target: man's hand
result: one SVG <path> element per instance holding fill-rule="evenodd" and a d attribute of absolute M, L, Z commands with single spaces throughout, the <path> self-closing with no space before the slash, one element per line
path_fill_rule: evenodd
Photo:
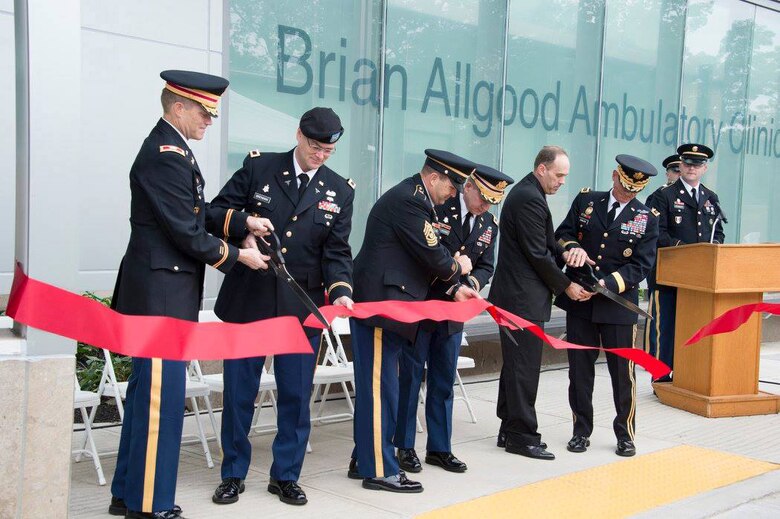
<path fill-rule="evenodd" d="M 458 302 L 463 301 L 474 298 L 477 299 L 481 299 L 481 297 L 477 291 L 466 285 L 461 285 L 458 289 L 454 296 L 454 300 Z"/>
<path fill-rule="evenodd" d="M 333 306 L 342 306 L 349 310 L 353 310 L 353 306 L 354 302 L 349 296 L 343 295 L 338 298 L 332 302 Z M 343 313 L 345 314 L 339 314 L 338 317 L 349 317 L 349 314 Z"/>
<path fill-rule="evenodd" d="M 461 268 L 461 274 L 464 275 L 470 273 L 473 267 L 470 258 L 466 255 L 460 255 L 460 252 L 456 252 L 453 258 L 457 261 Z"/>
<path fill-rule="evenodd" d="M 246 228 L 251 232 L 249 233 L 258 236 L 266 236 L 270 234 L 274 229 L 273 225 L 269 219 L 260 217 L 249 216 L 246 221 Z"/>
<path fill-rule="evenodd" d="M 245 248 L 239 249 L 239 254 L 238 261 L 255 270 L 261 269 L 265 270 L 269 267 L 267 263 L 271 257 L 261 254 L 255 244 L 255 248 Z"/>
<path fill-rule="evenodd" d="M 256 237 L 251 233 L 246 236 L 242 242 L 241 247 L 243 249 L 252 249 L 259 250 Z"/>
<path fill-rule="evenodd" d="M 595 261 L 591 260 L 588 256 L 587 252 L 582 248 L 577 247 L 563 253 L 563 258 L 567 266 L 575 267 L 575 268 L 583 266 L 586 263 L 591 265 L 595 265 Z"/>
<path fill-rule="evenodd" d="M 574 301 L 584 302 L 590 299 L 593 295 L 593 293 L 588 291 L 578 284 L 579 283 L 572 282 L 566 289 L 565 291 L 568 297 Z"/>

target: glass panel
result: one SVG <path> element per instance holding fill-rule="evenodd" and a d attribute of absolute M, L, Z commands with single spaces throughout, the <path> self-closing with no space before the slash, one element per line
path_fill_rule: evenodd
<path fill-rule="evenodd" d="M 16 178 L 16 141 L 15 137 L 16 115 L 14 98 L 15 94 L 15 55 L 13 3 L 9 5 L 10 12 L 0 12 L 0 94 L 9 101 L 0 117 L 0 127 L 7 129 L 0 136 L 0 242 L 4 244 L 0 249 L 0 295 L 9 294 L 14 268 L 14 256 Z"/>
<path fill-rule="evenodd" d="M 467 0 L 422 2 L 415 0 L 388 0 L 386 51 L 386 96 L 384 117 L 383 144 L 382 189 L 386 190 L 408 176 L 420 171 L 424 158 L 424 148 L 436 148 L 450 150 L 471 160 L 497 166 L 499 155 L 500 130 L 494 117 L 503 79 L 503 59 L 506 7 L 506 0 Z"/>
<path fill-rule="evenodd" d="M 503 163 L 504 171 L 518 181 L 533 169 L 533 159 L 543 145 L 561 145 L 569 153 L 572 166 L 567 182 L 556 195 L 547 198 L 555 223 L 562 220 L 579 188 L 592 185 L 596 159 L 596 124 L 594 108 L 599 92 L 604 0 L 515 0 L 510 4 L 508 49 L 507 82 L 503 113 L 505 129 Z"/>
<path fill-rule="evenodd" d="M 688 12 L 683 75 L 682 107 L 679 123 L 680 142 L 700 142 L 714 149 L 715 156 L 702 180 L 703 184 L 718 193 L 721 205 L 727 216 L 732 216 L 731 223 L 725 227 L 726 241 L 733 243 L 738 240 L 736 224 L 743 156 L 743 129 L 755 7 L 746 3 L 729 1 L 690 0 Z"/>
<path fill-rule="evenodd" d="M 780 13 L 768 9 L 756 8 L 748 94 L 748 113 L 750 120 L 744 122 L 748 125 L 744 145 L 740 139 L 734 143 L 736 148 L 742 148 L 745 152 L 739 241 L 752 243 L 769 241 L 780 242 L 780 211 L 776 206 L 780 189 L 780 102 L 778 95 L 780 88 Z"/>
<path fill-rule="evenodd" d="M 611 174 L 616 165 L 615 156 L 622 153 L 634 155 L 651 162 L 657 169 L 659 174 L 639 196 L 641 201 L 666 182 L 665 171 L 661 164 L 664 158 L 676 152 L 680 80 L 686 0 L 643 0 L 626 2 L 610 2 L 607 9 L 600 130 L 599 163 L 596 182 L 599 189 L 609 189 L 612 185 Z M 641 20 L 641 31 L 637 27 L 637 20 Z"/>
<path fill-rule="evenodd" d="M 298 0 L 233 0 L 230 4 L 230 73 L 228 166 L 231 172 L 238 168 L 249 150 L 257 148 L 270 152 L 290 150 L 296 143 L 295 134 L 300 116 L 314 105 L 332 107 L 341 118 L 345 133 L 337 145 L 337 151 L 326 164 L 345 178 L 353 178 L 357 184 L 351 243 L 354 248 L 361 243 L 365 225 L 364 218 L 373 202 L 376 190 L 378 135 L 378 77 L 381 17 L 381 0 L 309 0 L 304 7 Z"/>

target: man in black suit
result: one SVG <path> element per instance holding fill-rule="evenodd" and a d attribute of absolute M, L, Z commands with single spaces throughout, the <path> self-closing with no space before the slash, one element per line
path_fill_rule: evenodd
<path fill-rule="evenodd" d="M 438 278 L 446 285 L 444 292 L 449 298 L 460 301 L 479 296 L 473 289 L 460 283 L 461 276 L 473 270 L 469 255 L 451 254 L 435 230 L 439 223 L 434 207 L 453 197 L 475 168 L 474 164 L 449 152 L 428 149 L 422 171 L 402 181 L 381 196 L 369 213 L 363 245 L 355 260 L 355 302 L 392 300 L 419 301 L 426 299 L 431 283 Z M 348 474 L 352 479 L 363 479 L 363 488 L 415 494 L 424 490 L 419 482 L 409 480 L 400 468 L 393 444 L 398 408 L 399 376 L 399 357 L 402 349 L 411 346 L 417 334 L 418 323 L 405 324 L 380 317 L 350 320 L 355 376 L 355 446 Z"/>
<path fill-rule="evenodd" d="M 452 472 L 466 472 L 467 465 L 454 456 L 451 449 L 453 389 L 463 332 L 463 323 L 443 321 L 421 323 L 415 342 L 406 344 L 401 351 L 399 406 L 397 427 L 394 439 L 401 468 L 409 472 L 419 472 L 423 469 L 414 449 L 419 390 L 427 365 L 425 411 L 428 434 L 425 462 Z M 494 271 L 494 251 L 498 233 L 498 221 L 488 210 L 503 199 L 504 189 L 514 181 L 503 173 L 485 165 L 477 165 L 475 170 L 464 184 L 462 193 L 435 207 L 441 241 L 451 253 L 468 255 L 474 267 L 468 276 L 462 276 L 460 282 L 469 285 L 478 291 L 488 283 Z M 451 300 L 446 291 L 452 283 L 436 280 L 429 290 L 428 299 Z"/>
<path fill-rule="evenodd" d="M 657 172 L 656 168 L 646 161 L 629 155 L 617 155 L 616 160 L 618 164 L 612 175 L 612 190 L 599 192 L 585 188 L 575 198 L 567 215 L 556 231 L 556 237 L 565 249 L 583 248 L 594 262 L 593 270 L 601 285 L 631 302 L 638 304 L 639 285 L 653 266 L 658 228 L 656 215 L 635 198 Z M 637 315 L 598 293 L 586 301 L 575 302 L 562 293 L 554 303 L 566 311 L 567 340 L 577 344 L 610 348 L 633 347 L 636 334 Z M 571 452 L 585 452 L 590 444 L 589 438 L 593 430 L 593 412 L 592 397 L 596 362 L 599 350 L 568 350 L 569 370 L 569 400 L 574 418 L 573 435 L 566 448 Z M 634 436 L 635 416 L 635 384 L 634 363 L 613 354 L 607 354 L 606 358 L 612 385 L 616 416 L 612 424 L 617 440 L 616 454 L 627 457 L 635 454 Z"/>
<path fill-rule="evenodd" d="M 196 72 L 169 70 L 160 74 L 166 82 L 161 97 L 164 114 L 142 145 L 130 171 L 131 204 L 130 211 L 131 234 L 126 253 L 120 266 L 111 306 L 122 314 L 167 316 L 197 322 L 202 293 L 205 263 L 227 273 L 239 262 L 247 269 L 267 268 L 264 257 L 256 250 L 240 250 L 206 231 L 207 207 L 203 198 L 204 181 L 196 160 L 187 143 L 191 139 L 200 140 L 217 113 L 217 102 L 229 83 L 221 77 Z M 134 358 L 128 385 L 116 468 L 111 487 L 112 498 L 108 514 L 130 517 L 170 519 L 180 517 L 181 509 L 174 504 L 185 397 L 186 362 L 158 359 Z M 268 222 L 259 218 L 244 221 L 243 233 L 249 230 L 262 234 L 270 228 Z"/>
<path fill-rule="evenodd" d="M 534 170 L 513 187 L 505 201 L 500 220 L 501 241 L 496 269 L 489 296 L 490 301 L 542 327 L 551 315 L 552 294 L 557 295 L 565 291 L 572 299 L 582 300 L 592 295 L 578 284 L 570 281 L 558 266 L 559 261 L 581 267 L 587 256 L 582 249 L 564 250 L 555 240 L 551 214 L 545 196 L 553 195 L 564 183 L 570 167 L 568 156 L 559 146 L 544 146 L 534 161 Z M 497 444 L 508 452 L 542 460 L 553 460 L 555 455 L 548 451 L 538 432 L 535 405 L 542 357 L 542 340 L 524 329 L 511 332 L 520 346 L 501 336 L 503 364 L 500 376 L 497 413 L 501 421 Z"/>
<path fill-rule="evenodd" d="M 278 231 L 287 270 L 315 304 L 324 306 L 326 291 L 332 305 L 352 306 L 352 259 L 349 242 L 355 185 L 323 164 L 335 151 L 336 143 L 344 132 L 340 119 L 330 108 L 317 107 L 304 113 L 296 133 L 297 147 L 285 153 L 263 153 L 253 150 L 211 203 L 212 209 L 225 237 L 243 239 L 243 221 L 255 214 L 268 218 Z M 274 359 L 274 371 L 277 384 L 278 431 L 273 443 L 273 462 L 267 489 L 286 504 L 303 505 L 308 501 L 298 483 L 311 426 L 309 402 L 320 339 L 320 329 L 304 328 L 312 346 L 312 354 L 280 355 Z M 235 503 L 243 489 L 252 453 L 248 435 L 265 358 L 224 360 L 224 404 L 221 427 L 223 458 L 221 472 L 222 481 L 211 498 L 217 504 Z M 302 322 L 310 312 L 282 278 L 239 268 L 225 276 L 214 311 L 223 321 L 241 323 L 285 315 L 297 316 Z M 248 235 L 248 246 L 256 246 L 253 235 Z"/>
<path fill-rule="evenodd" d="M 709 161 L 714 155 L 713 149 L 701 144 L 690 143 L 681 145 L 677 150 L 681 162 L 679 166 L 681 175 L 677 181 L 662 191 L 652 200 L 653 208 L 659 212 L 659 234 L 657 242 L 658 248 L 705 242 L 723 243 L 725 237 L 723 227 L 718 195 L 700 182 L 707 170 Z M 657 284 L 651 304 L 651 314 L 655 317 L 656 341 L 659 359 L 673 369 L 675 336 L 676 288 Z M 656 381 L 660 382 L 669 382 L 672 378 L 668 375 Z"/>

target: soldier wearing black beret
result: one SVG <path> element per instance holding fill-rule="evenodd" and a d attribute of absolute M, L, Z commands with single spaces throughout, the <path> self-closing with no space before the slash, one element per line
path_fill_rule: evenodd
<path fill-rule="evenodd" d="M 461 282 L 462 277 L 472 271 L 472 262 L 467 254 L 451 253 L 441 240 L 441 223 L 434 208 L 456 195 L 475 168 L 474 164 L 450 152 L 428 149 L 422 171 L 402 181 L 379 198 L 369 213 L 363 245 L 355 260 L 355 302 L 388 300 L 419 301 L 426 299 L 431 283 L 437 279 L 441 282 L 441 289 L 448 299 L 463 300 L 478 296 L 477 292 Z M 399 383 L 399 359 L 402 349 L 411 348 L 417 335 L 418 325 L 401 323 L 376 316 L 369 319 L 350 319 L 355 375 L 355 448 L 348 474 L 352 479 L 363 479 L 363 488 L 405 493 L 422 492 L 422 484 L 408 479 L 400 467 L 393 444 L 397 418 Z"/>
<path fill-rule="evenodd" d="M 217 111 L 218 100 L 229 82 L 221 77 L 196 72 L 170 70 L 160 73 L 166 82 L 161 97 L 163 116 L 143 143 L 130 171 L 131 204 L 130 215 L 131 233 L 127 251 L 121 263 L 111 306 L 123 314 L 168 316 L 193 321 L 198 319 L 206 264 L 225 272 L 230 272 L 239 261 L 247 269 L 267 268 L 264 257 L 256 250 L 241 250 L 207 232 L 204 180 L 196 160 L 187 143 L 189 139 L 201 140 Z M 180 518 L 181 510 L 174 503 L 185 399 L 186 364 L 180 361 L 134 358 L 132 373 L 129 380 L 116 469 L 111 488 L 112 498 L 108 513 L 133 518 Z M 260 234 L 267 230 L 264 221 L 250 222 Z"/>
<path fill-rule="evenodd" d="M 723 243 L 724 235 L 718 195 L 702 184 L 701 179 L 708 168 L 709 161 L 714 155 L 713 149 L 701 144 L 690 143 L 681 145 L 677 150 L 680 161 L 680 178 L 652 200 L 653 207 L 659 214 L 659 230 L 658 247 L 668 247 L 701 242 Z M 656 284 L 656 290 L 652 293 L 650 312 L 655 318 L 654 327 L 650 332 L 648 344 L 651 353 L 672 368 L 674 359 L 675 314 L 676 310 L 676 288 Z M 657 381 L 664 382 L 671 380 L 669 375 Z"/>
<path fill-rule="evenodd" d="M 650 163 L 629 155 L 617 155 L 616 160 L 618 164 L 612 175 L 613 187 L 608 192 L 585 189 L 575 198 L 568 214 L 556 231 L 556 237 L 564 248 L 584 248 L 601 285 L 634 303 L 638 303 L 639 284 L 648 274 L 653 264 L 659 223 L 651 210 L 635 198 L 657 172 Z M 610 348 L 633 347 L 636 333 L 637 315 L 600 294 L 575 302 L 563 293 L 556 298 L 555 304 L 566 311 L 567 340 L 577 344 Z M 568 350 L 569 368 L 569 401 L 574 418 L 573 435 L 566 448 L 572 452 L 584 452 L 590 444 L 589 438 L 593 430 L 593 411 L 592 398 L 595 370 L 594 366 L 599 354 L 598 350 Z M 609 353 L 606 358 L 611 379 L 616 412 L 613 427 L 617 440 L 616 455 L 633 456 L 636 452 L 634 442 L 635 408 L 635 384 L 634 363 Z"/>
<path fill-rule="evenodd" d="M 330 108 L 316 107 L 302 115 L 296 135 L 297 147 L 285 153 L 262 153 L 257 150 L 250 151 L 240 169 L 236 171 L 211 204 L 216 225 L 226 239 L 245 239 L 245 222 L 255 216 L 269 219 L 277 230 L 288 271 L 319 307 L 326 303 L 325 293 L 332 304 L 352 307 L 352 256 L 348 240 L 351 229 L 355 185 L 325 165 L 344 132 L 339 116 Z M 320 329 L 304 328 L 312 346 L 312 354 L 291 354 L 274 357 L 274 371 L 277 383 L 277 434 L 272 447 L 273 454 L 268 491 L 277 495 L 282 502 L 294 505 L 307 504 L 306 494 L 297 483 L 302 467 L 311 426 L 309 402 L 320 339 Z M 222 480 L 211 499 L 218 504 L 234 504 L 242 493 L 250 462 L 251 446 L 248 436 L 265 357 L 224 361 L 224 403 L 221 426 L 223 457 L 221 472 Z M 238 267 L 225 277 L 215 305 L 215 313 L 225 322 L 243 323 L 291 314 L 303 321 L 310 312 L 285 282 L 271 274 L 261 274 Z M 256 246 L 253 235 L 247 235 L 247 246 Z"/>
<path fill-rule="evenodd" d="M 405 344 L 401 352 L 398 418 L 394 440 L 401 468 L 409 472 L 419 472 L 423 469 L 414 449 L 419 391 L 427 364 L 425 411 L 428 435 L 425 462 L 452 472 L 465 472 L 467 465 L 453 455 L 451 445 L 453 389 L 463 332 L 462 322 L 424 322 L 419 328 L 415 342 Z M 495 217 L 487 211 L 502 200 L 507 186 L 514 182 L 510 177 L 491 167 L 477 164 L 474 171 L 464 184 L 462 192 L 435 207 L 441 243 L 453 254 L 468 255 L 474 267 L 469 274 L 461 277 L 460 282 L 469 285 L 477 291 L 486 286 L 493 274 L 495 244 L 498 237 L 498 223 Z M 436 280 L 429 290 L 427 299 L 452 300 L 445 292 L 452 283 Z"/>

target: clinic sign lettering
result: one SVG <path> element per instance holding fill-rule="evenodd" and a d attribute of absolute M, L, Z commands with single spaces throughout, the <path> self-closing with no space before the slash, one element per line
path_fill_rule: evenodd
<path fill-rule="evenodd" d="M 593 136 L 600 130 L 601 137 L 673 146 L 680 142 L 702 142 L 717 151 L 774 158 L 780 158 L 780 130 L 772 117 L 768 126 L 759 124 L 755 114 L 735 112 L 722 119 L 690 112 L 684 105 L 678 113 L 675 106 L 667 106 L 662 99 L 654 100 L 651 106 L 624 93 L 621 99 L 601 99 L 582 84 L 573 89 L 563 89 L 560 81 L 556 81 L 554 90 L 541 91 L 510 84 L 503 86 L 475 77 L 473 64 L 433 57 L 426 77 L 412 77 L 402 64 L 385 63 L 383 76 L 384 109 L 395 110 L 419 109 L 420 113 L 473 121 L 470 128 L 477 137 L 488 137 L 499 120 L 504 126 L 519 125 L 529 129 L 543 127 L 546 131 L 575 133 Z M 279 24 L 278 29 L 278 47 L 276 57 L 276 89 L 278 93 L 293 95 L 311 95 L 317 78 L 317 95 L 320 99 L 345 101 L 349 97 L 354 104 L 379 106 L 379 64 L 368 58 L 347 59 L 347 38 L 340 38 L 340 49 L 319 49 L 305 29 Z M 338 77 L 337 89 L 324 89 L 326 77 Z M 563 90 L 576 93 L 572 99 L 565 99 Z M 410 98 L 419 106 L 410 107 Z"/>

